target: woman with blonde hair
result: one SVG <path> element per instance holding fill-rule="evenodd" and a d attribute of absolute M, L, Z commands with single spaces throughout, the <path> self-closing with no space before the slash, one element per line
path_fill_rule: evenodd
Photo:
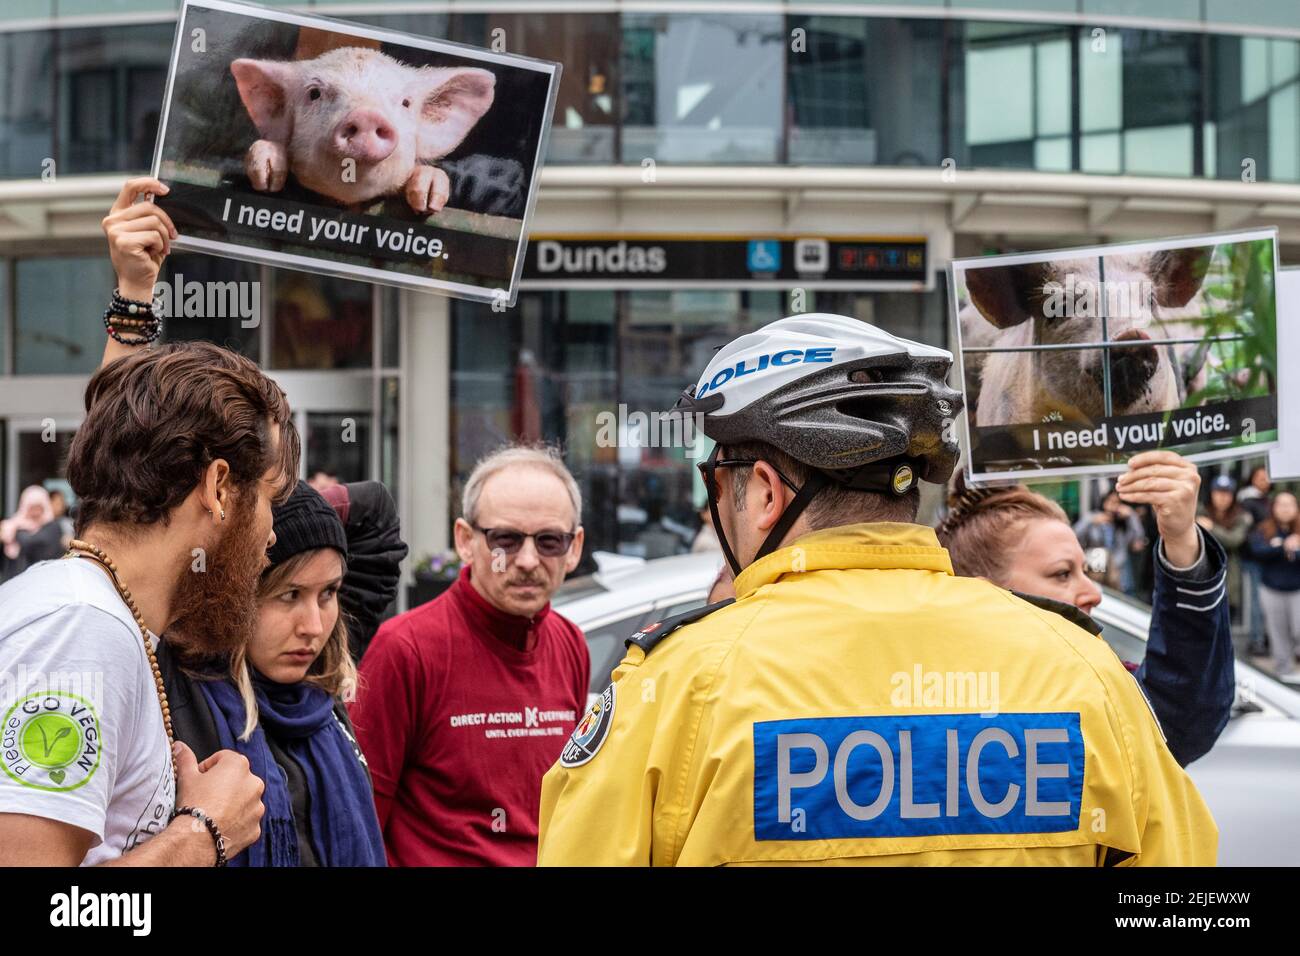
<path fill-rule="evenodd" d="M 343 524 L 334 508 L 302 480 L 287 501 L 273 509 L 275 540 L 260 582 L 258 619 L 250 640 L 226 660 L 197 662 L 184 658 L 184 634 L 168 634 L 160 646 L 159 661 L 171 703 L 175 736 L 189 745 L 200 760 L 220 749 L 235 750 L 248 758 L 252 771 L 265 782 L 261 839 L 229 861 L 236 866 L 384 866 L 386 858 L 374 804 L 371 780 L 343 704 L 355 697 L 358 671 L 349 650 L 348 623 L 339 605 L 350 545 Z"/>
<path fill-rule="evenodd" d="M 1228 721 L 1235 690 L 1234 662 L 1226 587 L 1226 554 L 1212 536 L 1201 531 L 1195 521 L 1200 478 L 1195 466 L 1171 451 L 1151 451 L 1134 456 L 1115 489 L 1127 502 L 1149 504 L 1156 514 L 1160 537 L 1155 552 L 1155 587 L 1145 659 L 1140 665 L 1127 664 L 1145 691 L 1160 722 L 1172 754 L 1184 766 L 1208 752 Z M 936 531 L 958 575 L 982 577 L 1035 604 L 1061 613 L 1096 635 L 1102 631 L 1089 617 L 1103 597 L 1100 588 L 1088 577 L 1083 551 L 1062 507 L 1024 486 L 968 488 L 959 476 L 948 514 Z"/>

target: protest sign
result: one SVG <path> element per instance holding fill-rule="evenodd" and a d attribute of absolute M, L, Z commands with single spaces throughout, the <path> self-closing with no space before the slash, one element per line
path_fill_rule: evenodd
<path fill-rule="evenodd" d="M 1276 230 L 1269 230 L 1033 253 L 953 260 L 950 277 L 966 412 L 968 471 L 972 482 L 1121 472 L 1136 452 L 1167 447 L 1197 462 L 1262 454 L 1277 441 Z"/>
<path fill-rule="evenodd" d="M 513 305 L 559 78 L 558 64 L 329 19 L 220 0 L 187 0 L 180 13 L 152 171 L 172 189 L 157 201 L 172 217 L 182 237 L 173 246 L 212 254 Z"/>
<path fill-rule="evenodd" d="M 1268 468 L 1270 477 L 1274 480 L 1288 479 L 1300 477 L 1300 384 L 1293 377 L 1280 376 L 1278 382 L 1279 444 L 1269 452 Z M 1278 314 L 1277 331 L 1277 355 L 1288 359 L 1300 355 L 1300 328 L 1296 327 L 1300 319 L 1300 267 L 1286 267 L 1279 272 L 1277 287 Z"/>

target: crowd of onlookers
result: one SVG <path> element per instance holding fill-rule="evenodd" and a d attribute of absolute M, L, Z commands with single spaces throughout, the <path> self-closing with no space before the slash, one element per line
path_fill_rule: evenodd
<path fill-rule="evenodd" d="M 1239 657 L 1267 655 L 1278 675 L 1300 681 L 1294 654 L 1300 641 L 1300 520 L 1295 494 L 1274 488 L 1265 465 L 1253 469 L 1241 488 L 1229 474 L 1220 474 L 1211 479 L 1198 511 L 1197 523 L 1222 545 L 1228 556 L 1228 596 L 1233 622 L 1234 645 Z M 1126 505 L 1112 488 L 1104 492 L 1098 509 L 1085 512 L 1075 524 L 1075 532 L 1088 560 L 1089 574 L 1099 582 L 1148 602 L 1151 597 L 1152 575 L 1151 543 L 1155 540 L 1155 518 L 1147 505 Z"/>

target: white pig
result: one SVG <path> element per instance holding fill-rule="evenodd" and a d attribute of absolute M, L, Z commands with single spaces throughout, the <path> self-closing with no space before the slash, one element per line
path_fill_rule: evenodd
<path fill-rule="evenodd" d="M 1113 341 L 1127 343 L 1111 352 L 1109 373 L 1113 415 L 1125 415 L 1177 409 L 1195 383 L 1203 379 L 1204 354 L 1193 347 L 1162 344 L 1164 338 L 1204 334 L 1188 327 L 1189 313 L 1200 316 L 1193 306 L 1208 268 L 1212 250 L 1208 247 L 1191 247 L 1152 254 L 1107 256 L 1104 286 L 1096 258 L 970 268 L 963 273 L 970 303 L 959 313 L 964 345 L 1004 347 L 1088 343 L 1100 340 L 1101 321 L 1097 313 L 1061 315 L 1053 306 L 1053 290 L 1089 288 L 1112 304 L 1108 306 L 1108 333 Z M 966 357 L 968 378 L 974 377 L 979 397 L 971 403 L 978 426 L 1037 423 L 1058 415 L 1067 420 L 1095 420 L 1104 413 L 1102 349 L 973 353 Z"/>
<path fill-rule="evenodd" d="M 443 209 L 451 187 L 447 173 L 429 164 L 454 150 L 493 103 L 495 78 L 490 71 L 473 68 L 411 67 L 375 50 L 345 46 L 304 61 L 236 60 L 230 64 L 241 98 L 260 135 L 245 154 L 245 169 L 255 190 L 277 192 L 283 188 L 290 171 L 302 186 L 344 205 L 354 207 L 380 197 L 402 193 L 413 211 L 426 215 Z"/>

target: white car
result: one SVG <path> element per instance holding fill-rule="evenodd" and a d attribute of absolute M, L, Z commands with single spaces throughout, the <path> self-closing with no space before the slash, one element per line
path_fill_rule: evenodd
<path fill-rule="evenodd" d="M 1300 693 L 1249 663 L 1236 661 L 1237 693 L 1229 723 L 1211 751 L 1187 768 L 1207 802 L 1220 829 L 1219 865 L 1290 866 L 1300 865 Z M 723 559 L 718 552 L 674 556 L 650 561 L 615 555 L 596 554 L 599 572 L 565 582 L 553 598 L 554 607 L 584 630 L 589 645 L 592 667 L 591 695 L 601 693 L 625 652 L 624 641 L 645 624 L 702 606 Z M 1151 609 L 1117 592 L 1109 591 L 1092 616 L 1103 628 L 1103 637 L 1123 660 L 1139 662 L 1144 658 Z"/>

